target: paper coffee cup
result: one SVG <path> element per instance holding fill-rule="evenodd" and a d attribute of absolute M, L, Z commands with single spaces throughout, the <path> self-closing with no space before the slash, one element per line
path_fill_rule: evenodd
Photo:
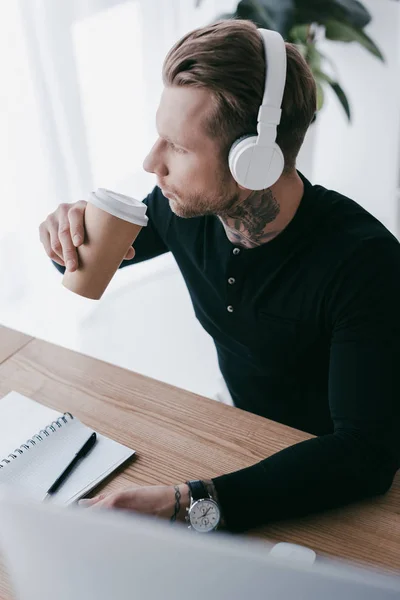
<path fill-rule="evenodd" d="M 100 299 L 116 271 L 141 230 L 149 222 L 146 215 L 147 207 L 144 203 L 133 198 L 102 188 L 90 194 L 84 215 L 85 237 L 84 243 L 77 250 L 79 267 L 73 272 L 65 271 L 62 283 L 69 290 L 84 297 L 92 299 Z"/>

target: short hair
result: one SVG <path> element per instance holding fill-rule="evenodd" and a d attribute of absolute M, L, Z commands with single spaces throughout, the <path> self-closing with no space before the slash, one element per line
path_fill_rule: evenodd
<path fill-rule="evenodd" d="M 244 135 L 257 133 L 257 115 L 264 93 L 266 64 L 263 40 L 255 24 L 246 20 L 228 19 L 191 31 L 174 44 L 164 60 L 162 74 L 164 86 L 190 86 L 206 88 L 212 92 L 214 107 L 205 124 L 206 133 L 211 137 L 220 139 L 223 156 L 227 160 L 229 150 L 232 143 L 238 138 Z M 285 43 L 287 58 L 287 73 L 283 99 L 281 121 L 277 128 L 277 142 L 283 153 L 285 161 L 284 174 L 289 174 L 295 169 L 297 156 L 308 128 L 314 117 L 316 110 L 316 84 L 310 68 L 294 44 Z"/>

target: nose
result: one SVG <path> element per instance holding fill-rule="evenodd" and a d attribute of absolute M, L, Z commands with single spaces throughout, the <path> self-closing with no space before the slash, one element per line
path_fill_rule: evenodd
<path fill-rule="evenodd" d="M 160 178 L 164 177 L 168 174 L 168 170 L 166 165 L 162 158 L 162 154 L 160 151 L 156 142 L 153 146 L 149 153 L 144 160 L 143 165 L 143 169 L 148 172 L 156 174 Z"/>

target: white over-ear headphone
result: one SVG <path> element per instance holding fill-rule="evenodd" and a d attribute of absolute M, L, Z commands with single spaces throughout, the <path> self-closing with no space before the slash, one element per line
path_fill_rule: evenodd
<path fill-rule="evenodd" d="M 281 117 L 281 107 L 286 79 L 286 49 L 284 40 L 278 32 L 264 29 L 258 29 L 263 40 L 266 59 L 266 79 L 263 100 L 259 110 L 257 128 L 258 135 L 247 135 L 240 138 L 233 143 L 229 153 L 229 165 L 233 178 L 243 187 L 252 190 L 258 190 L 265 189 L 273 185 L 281 176 L 284 166 L 284 158 L 281 150 L 276 143 L 277 127 Z"/>

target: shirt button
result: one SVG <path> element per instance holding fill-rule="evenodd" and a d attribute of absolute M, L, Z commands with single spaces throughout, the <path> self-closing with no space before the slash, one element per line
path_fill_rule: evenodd
<path fill-rule="evenodd" d="M 240 253 L 240 249 L 238 248 L 234 248 L 233 250 L 233 254 L 236 255 L 238 255 Z"/>
<path fill-rule="evenodd" d="M 228 312 L 232 313 L 234 310 L 233 306 L 229 305 L 227 308 Z"/>
<path fill-rule="evenodd" d="M 235 278 L 231 277 L 228 279 L 228 283 L 231 285 L 233 285 L 235 282 L 236 281 Z"/>

